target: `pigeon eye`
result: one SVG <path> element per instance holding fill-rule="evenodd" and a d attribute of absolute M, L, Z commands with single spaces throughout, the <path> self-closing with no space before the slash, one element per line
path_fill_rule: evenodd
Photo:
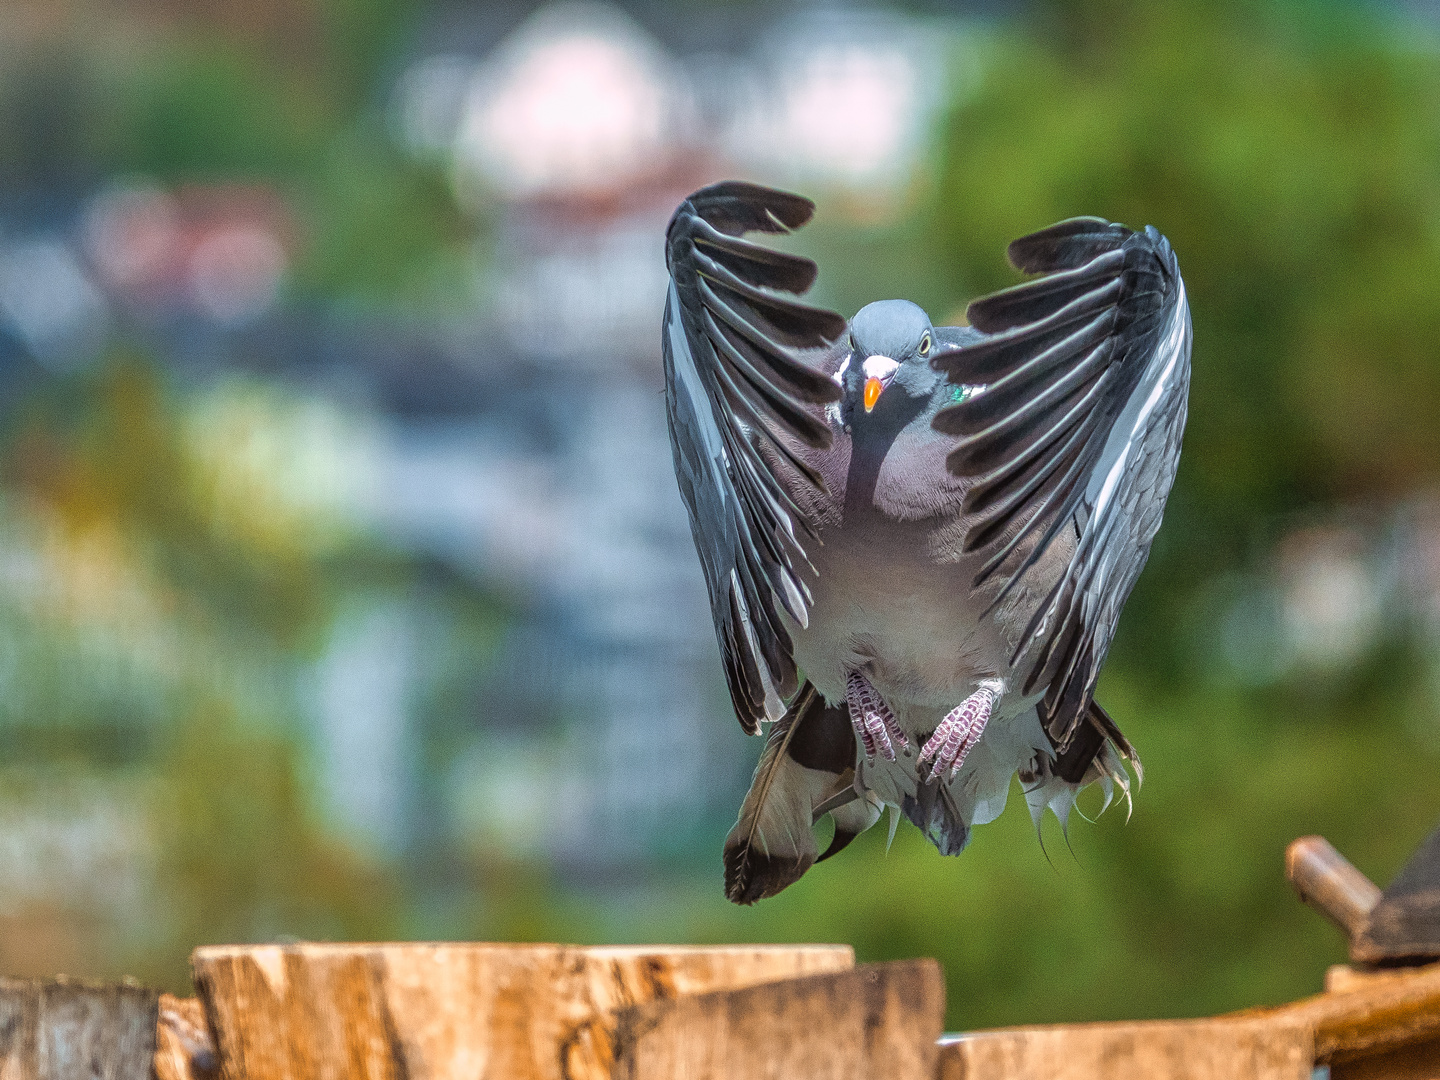
<path fill-rule="evenodd" d="M 922 337 L 919 348 L 920 356 L 926 356 L 930 352 L 932 345 L 932 341 L 931 334 L 927 331 Z"/>

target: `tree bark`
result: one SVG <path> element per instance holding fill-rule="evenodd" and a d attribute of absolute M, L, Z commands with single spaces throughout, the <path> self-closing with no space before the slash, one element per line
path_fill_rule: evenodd
<path fill-rule="evenodd" d="M 96 1080 L 149 1080 L 154 1058 L 158 993 L 133 985 L 102 985 L 70 980 L 15 980 L 0 978 L 0 1077 L 17 1080 L 70 1080 L 75 1077 L 92 1077 Z"/>

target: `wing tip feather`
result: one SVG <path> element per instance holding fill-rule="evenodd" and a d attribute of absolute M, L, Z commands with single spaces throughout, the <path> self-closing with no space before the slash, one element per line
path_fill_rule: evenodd
<path fill-rule="evenodd" d="M 676 212 L 677 218 L 688 211 L 705 220 L 718 230 L 733 235 L 741 235 L 748 230 L 781 235 L 803 226 L 813 218 L 815 206 L 813 201 L 799 194 L 744 181 L 726 180 L 704 187 L 691 194 Z"/>
<path fill-rule="evenodd" d="M 1015 239 L 1007 246 L 1007 256 L 1014 268 L 1027 273 L 1039 273 L 1078 268 L 1097 254 L 1119 247 L 1132 232 L 1126 226 L 1093 216 L 1080 216 L 1066 219 L 1040 230 Z"/>

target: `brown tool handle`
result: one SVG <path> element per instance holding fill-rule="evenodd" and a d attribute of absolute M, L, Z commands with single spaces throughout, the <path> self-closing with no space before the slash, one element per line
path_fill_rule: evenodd
<path fill-rule="evenodd" d="M 1286 875 L 1302 899 L 1328 917 L 1352 937 L 1364 928 L 1370 912 L 1381 898 L 1381 890 L 1337 851 L 1330 843 L 1320 836 L 1309 836 L 1296 839 L 1286 850 Z"/>

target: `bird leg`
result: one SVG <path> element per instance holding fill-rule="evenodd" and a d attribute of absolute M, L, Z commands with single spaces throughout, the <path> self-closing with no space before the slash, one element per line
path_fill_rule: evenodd
<path fill-rule="evenodd" d="M 873 760 L 877 751 L 888 761 L 896 761 L 895 744 L 908 749 L 909 742 L 893 713 L 863 674 L 853 670 L 847 677 L 846 696 L 851 721 L 857 739 L 864 749 L 867 760 Z"/>
<path fill-rule="evenodd" d="M 969 752 L 978 741 L 984 731 L 1003 686 L 999 680 L 985 680 L 972 695 L 945 716 L 920 751 L 917 767 L 933 759 L 929 780 L 934 780 L 948 769 L 948 779 L 954 779 Z"/>

